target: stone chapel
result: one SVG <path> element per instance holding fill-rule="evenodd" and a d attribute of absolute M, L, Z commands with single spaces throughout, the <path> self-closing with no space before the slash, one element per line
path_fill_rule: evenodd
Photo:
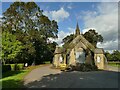
<path fill-rule="evenodd" d="M 84 63 L 93 65 L 93 64 L 97 66 L 99 70 L 100 69 L 104 69 L 106 68 L 107 60 L 104 54 L 104 52 L 103 48 L 95 48 L 90 42 L 86 40 L 82 34 L 81 35 L 79 27 L 78 22 L 76 28 L 75 32 L 75 36 L 76 36 L 69 44 L 67 48 L 63 48 L 63 47 L 56 46 L 56 48 L 54 53 L 53 64 L 55 67 L 59 67 L 61 65 L 59 64 L 72 65 L 76 65 L 76 63 Z"/>

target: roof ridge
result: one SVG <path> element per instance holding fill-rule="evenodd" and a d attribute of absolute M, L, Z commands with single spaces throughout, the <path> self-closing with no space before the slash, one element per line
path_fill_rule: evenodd
<path fill-rule="evenodd" d="M 95 48 L 88 40 L 86 40 L 83 35 L 79 35 L 73 39 L 74 39 L 70 42 L 69 46 L 71 46 L 73 44 L 74 46 L 72 46 L 73 49 L 79 42 L 78 42 L 79 40 L 77 41 L 76 39 L 78 38 L 79 39 L 79 37 L 81 42 L 88 48 L 89 48 L 92 52 L 94 52 Z M 74 45 L 74 43 L 77 43 Z M 87 42 L 86 44 L 85 42 Z M 76 41 L 75 40 L 76 40 Z M 75 42 L 74 41 L 75 41 Z"/>

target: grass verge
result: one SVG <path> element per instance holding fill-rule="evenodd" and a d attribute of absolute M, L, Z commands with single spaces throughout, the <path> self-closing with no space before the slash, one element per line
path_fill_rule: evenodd
<path fill-rule="evenodd" d="M 25 88 L 23 84 L 23 80 L 26 75 L 34 69 L 35 69 L 42 66 L 49 65 L 47 64 L 43 65 L 40 65 L 27 67 L 25 70 L 15 71 L 10 71 L 2 74 L 2 79 L 0 79 L 0 83 L 2 83 L 2 87 L 3 89 L 8 88 L 16 88 L 16 89 L 17 90 L 17 88 L 21 88 Z"/>
<path fill-rule="evenodd" d="M 116 67 L 119 67 L 120 69 L 120 64 L 112 63 L 108 63 L 108 65 Z"/>

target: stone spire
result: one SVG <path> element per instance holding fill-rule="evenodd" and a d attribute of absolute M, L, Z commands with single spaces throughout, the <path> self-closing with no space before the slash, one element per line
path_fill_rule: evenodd
<path fill-rule="evenodd" d="M 80 35 L 80 31 L 79 26 L 77 21 L 77 24 L 75 34 L 76 36 Z"/>

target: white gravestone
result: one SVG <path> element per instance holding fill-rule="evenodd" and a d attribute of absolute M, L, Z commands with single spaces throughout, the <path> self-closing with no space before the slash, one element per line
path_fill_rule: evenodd
<path fill-rule="evenodd" d="M 28 65 L 28 63 L 25 63 L 25 67 L 29 66 Z"/>

